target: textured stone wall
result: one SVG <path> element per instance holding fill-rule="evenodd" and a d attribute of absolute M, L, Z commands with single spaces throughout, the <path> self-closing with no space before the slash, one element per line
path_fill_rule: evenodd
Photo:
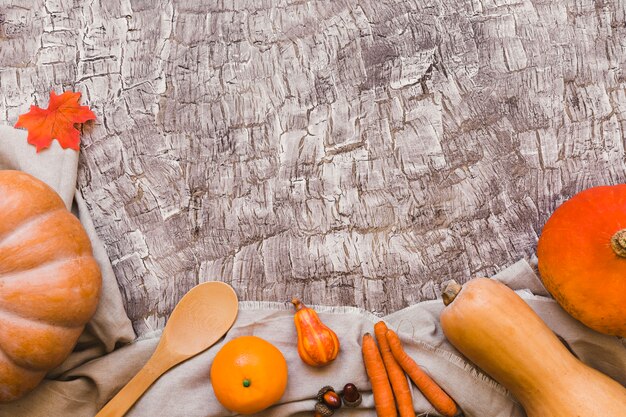
<path fill-rule="evenodd" d="M 488 275 L 534 252 L 537 236 L 552 210 L 570 195 L 593 185 L 618 183 L 626 180 L 626 1 L 487 1 L 434 0 L 418 1 L 138 1 L 34 1 L 0 0 L 0 122 L 12 124 L 32 103 L 47 105 L 49 89 L 78 91 L 99 116 L 96 125 L 84 133 L 79 184 L 113 263 L 129 314 L 139 334 L 162 325 L 179 298 L 194 285 L 209 279 L 231 282 L 241 299 L 285 301 L 295 294 L 310 303 L 357 306 L 385 314 L 422 300 L 437 298 L 442 280 Z"/>

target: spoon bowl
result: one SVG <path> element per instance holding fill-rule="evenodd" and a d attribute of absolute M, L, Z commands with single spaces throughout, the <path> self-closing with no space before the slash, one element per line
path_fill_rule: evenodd
<path fill-rule="evenodd" d="M 128 411 L 141 396 L 161 375 L 174 366 L 200 353 L 215 344 L 232 326 L 236 318 L 238 310 L 238 299 L 232 287 L 222 282 L 212 281 L 198 285 L 190 290 L 179 302 L 170 316 L 155 352 L 141 370 L 105 406 L 95 417 L 121 417 Z"/>

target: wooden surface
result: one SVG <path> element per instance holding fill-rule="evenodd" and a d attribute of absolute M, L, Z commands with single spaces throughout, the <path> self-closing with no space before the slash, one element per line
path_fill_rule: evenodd
<path fill-rule="evenodd" d="M 33 103 L 46 106 L 50 88 L 78 90 L 100 118 L 83 137 L 79 184 L 115 269 L 129 314 L 139 334 L 162 325 L 178 299 L 193 285 L 206 280 L 223 280 L 233 285 L 241 299 L 285 301 L 295 294 L 308 303 L 361 306 L 381 315 L 439 295 L 442 280 L 491 274 L 534 252 L 538 233 L 553 209 L 569 196 L 592 185 L 620 183 L 626 179 L 626 1 L 473 0 L 378 1 L 194 1 L 62 0 L 38 1 L 0 0 L 0 122 L 12 124 Z"/>

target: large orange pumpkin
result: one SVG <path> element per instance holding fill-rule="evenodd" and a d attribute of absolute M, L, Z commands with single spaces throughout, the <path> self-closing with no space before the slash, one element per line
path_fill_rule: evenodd
<path fill-rule="evenodd" d="M 5 402 L 17 399 L 37 386 L 49 370 L 59 365 L 71 352 L 86 324 L 96 310 L 101 284 L 100 270 L 92 254 L 90 241 L 78 219 L 66 209 L 60 197 L 46 184 L 23 172 L 3 170 L 0 174 L 0 401 Z"/>
<path fill-rule="evenodd" d="M 563 308 L 575 318 L 594 330 L 607 334 L 626 337 L 626 184 L 612 186 L 601 186 L 588 189 L 577 194 L 557 208 L 544 227 L 538 243 L 538 265 L 541 278 L 546 288 Z"/>

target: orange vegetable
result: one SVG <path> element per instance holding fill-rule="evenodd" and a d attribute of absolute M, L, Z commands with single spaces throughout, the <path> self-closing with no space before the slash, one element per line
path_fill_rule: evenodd
<path fill-rule="evenodd" d="M 557 208 L 543 228 L 537 246 L 538 267 L 543 284 L 565 311 L 589 327 L 601 333 L 626 337 L 626 288 L 625 284 L 626 270 L 626 184 L 611 186 L 601 186 L 588 189 L 577 194 Z"/>
<path fill-rule="evenodd" d="M 383 360 L 373 337 L 370 333 L 364 333 L 362 341 L 362 353 L 366 371 L 371 383 L 376 411 L 378 417 L 397 417 L 397 410 L 395 404 L 393 392 L 388 377 Z"/>
<path fill-rule="evenodd" d="M 455 403 L 439 386 L 429 375 L 425 373 L 409 355 L 405 351 L 397 334 L 392 330 L 386 331 L 386 337 L 394 357 L 398 363 L 408 375 L 425 397 L 439 413 L 446 417 L 454 417 L 457 413 L 458 409 Z"/>
<path fill-rule="evenodd" d="M 0 329 L 0 402 L 12 401 L 22 396 L 39 384 L 49 370 L 61 364 L 71 352 L 84 328 L 96 310 L 101 287 L 101 275 L 99 267 L 92 255 L 91 243 L 79 220 L 66 208 L 61 198 L 45 183 L 23 172 L 2 170 L 0 174 L 0 304 L 2 312 L 2 321 Z"/>
<path fill-rule="evenodd" d="M 298 353 L 302 360 L 309 365 L 318 367 L 323 366 L 331 362 L 337 357 L 340 347 L 339 341 L 337 335 L 327 326 L 320 320 L 315 310 L 305 306 L 299 299 L 295 298 L 292 301 L 296 309 L 294 320 L 298 336 Z"/>
<path fill-rule="evenodd" d="M 410 388 L 404 372 L 392 354 L 386 335 L 388 329 L 386 325 L 382 320 L 375 324 L 374 329 L 376 338 L 387 373 L 393 390 L 399 413 L 401 417 L 415 417 L 415 413 Z"/>
<path fill-rule="evenodd" d="M 447 285 L 443 293 L 446 306 L 440 314 L 441 327 L 446 337 L 462 354 L 495 380 L 501 383 L 519 402 L 529 417 L 558 417 L 581 416 L 590 417 L 623 416 L 626 409 L 626 390 L 622 385 L 595 369 L 588 366 L 572 355 L 554 333 L 522 298 L 506 285 L 491 279 L 475 278 L 462 285 L 451 283 Z"/>

